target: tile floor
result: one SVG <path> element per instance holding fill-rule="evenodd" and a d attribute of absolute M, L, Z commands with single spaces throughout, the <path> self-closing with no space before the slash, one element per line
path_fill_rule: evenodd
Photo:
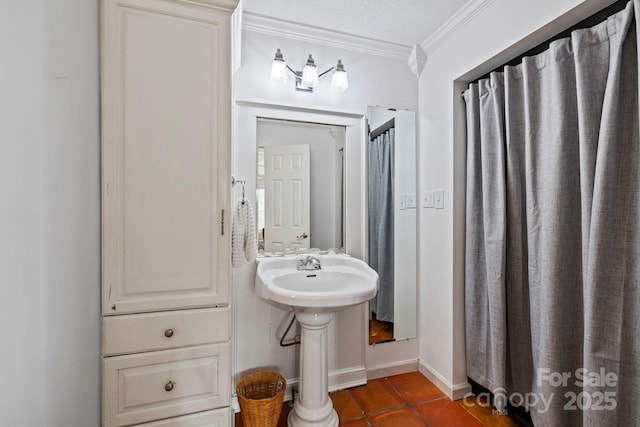
<path fill-rule="evenodd" d="M 369 320 L 369 344 L 375 344 L 392 341 L 394 340 L 393 335 L 393 323 L 380 321 L 373 319 Z"/>
<path fill-rule="evenodd" d="M 516 427 L 528 424 L 519 422 L 518 417 L 493 415 L 490 408 L 483 407 L 470 401 L 451 401 L 438 388 L 419 372 L 415 372 L 368 381 L 366 385 L 334 392 L 330 395 L 340 420 L 340 426 L 351 427 L 480 427 Z M 286 418 L 291 408 L 285 402 L 278 427 L 287 427 Z M 236 427 L 243 427 L 240 414 L 236 414 Z"/>

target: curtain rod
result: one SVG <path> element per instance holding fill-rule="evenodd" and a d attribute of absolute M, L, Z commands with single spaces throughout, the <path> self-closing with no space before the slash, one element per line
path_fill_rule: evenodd
<path fill-rule="evenodd" d="M 391 118 L 391 119 L 380 126 L 370 133 L 370 140 L 373 140 L 388 130 L 395 127 L 395 118 Z"/>

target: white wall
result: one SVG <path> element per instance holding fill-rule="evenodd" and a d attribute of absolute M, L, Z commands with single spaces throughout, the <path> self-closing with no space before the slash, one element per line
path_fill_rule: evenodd
<path fill-rule="evenodd" d="M 0 426 L 100 426 L 99 173 L 98 43 L 97 3 L 80 0 L 3 1 L 0 6 L 0 49 L 3 53 L 3 64 L 0 70 L 0 279 L 3 302 L 0 311 L 3 339 L 0 349 Z"/>
<path fill-rule="evenodd" d="M 242 64 L 234 79 L 234 96 L 236 100 L 250 101 L 334 111 L 366 114 L 368 105 L 375 105 L 417 111 L 417 78 L 411 72 L 405 60 L 386 57 L 327 46 L 250 31 L 242 31 Z M 294 90 L 294 81 L 291 75 L 286 83 L 270 81 L 270 70 L 276 48 L 280 48 L 288 65 L 297 70 L 301 70 L 309 53 L 313 54 L 319 73 L 337 64 L 337 59 L 341 59 L 349 76 L 349 88 L 345 93 L 330 91 L 331 73 L 321 78 L 319 85 L 313 94 Z"/>
<path fill-rule="evenodd" d="M 234 99 L 240 101 L 289 106 L 316 111 L 333 111 L 365 116 L 369 104 L 417 111 L 417 79 L 411 72 L 405 60 L 381 56 L 250 31 L 242 31 L 242 64 L 234 78 Z M 234 372 L 239 373 L 251 368 L 266 366 L 272 366 L 291 376 L 297 375 L 295 348 L 280 349 L 275 339 L 277 327 L 284 315 L 280 310 L 269 307 L 266 302 L 251 297 L 256 266 L 246 264 L 234 271 L 234 305 L 236 334 L 234 340 L 236 351 Z M 343 93 L 330 91 L 330 76 L 322 78 L 314 93 L 295 91 L 292 79 L 285 83 L 271 82 L 270 77 L 270 68 L 276 48 L 280 48 L 289 65 L 295 69 L 301 69 L 308 54 L 312 52 L 320 72 L 334 65 L 341 58 L 349 75 L 349 89 Z M 380 366 L 417 357 L 417 341 L 413 340 L 380 345 L 366 349 L 366 366 Z M 336 354 L 330 354 L 330 369 L 341 369 L 357 363 L 350 343 L 364 342 L 366 332 L 363 325 L 355 335 L 346 327 L 330 337 Z M 239 173 L 247 170 L 245 163 L 256 164 L 247 150 L 256 149 L 245 145 L 244 137 L 238 137 L 238 144 L 234 147 L 235 159 L 232 171 L 238 176 L 247 179 L 251 187 L 255 188 L 255 174 Z M 363 194 L 350 194 L 353 198 L 360 199 Z M 351 144 L 347 135 L 347 145 Z"/>
<path fill-rule="evenodd" d="M 510 0 L 492 0 L 482 11 L 434 50 L 427 52 L 428 60 L 420 79 L 420 106 L 419 191 L 441 188 L 445 190 L 445 210 L 421 209 L 419 217 L 420 230 L 419 247 L 419 327 L 420 345 L 419 352 L 421 365 L 448 389 L 463 389 L 466 385 L 464 334 L 464 255 L 465 127 L 464 104 L 459 95 L 467 82 L 479 77 L 512 58 L 576 23 L 612 2 L 608 0 L 532 0 L 515 2 Z"/>

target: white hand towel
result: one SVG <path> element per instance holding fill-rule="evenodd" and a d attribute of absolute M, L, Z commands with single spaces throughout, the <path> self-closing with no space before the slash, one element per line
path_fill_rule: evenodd
<path fill-rule="evenodd" d="M 244 245 L 244 251 L 245 259 L 250 262 L 255 260 L 257 253 L 257 245 L 256 226 L 254 214 L 249 200 L 244 199 L 243 212 L 245 234 Z"/>
<path fill-rule="evenodd" d="M 257 253 L 257 246 L 255 225 L 255 221 L 252 209 L 249 202 L 246 198 L 238 201 L 234 214 L 232 229 L 232 267 L 239 267 L 243 261 L 243 257 L 248 261 L 254 260 Z"/>

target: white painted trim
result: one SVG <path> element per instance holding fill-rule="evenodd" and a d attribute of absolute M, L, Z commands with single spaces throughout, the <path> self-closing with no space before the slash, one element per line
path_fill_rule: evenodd
<path fill-rule="evenodd" d="M 469 22 L 473 18 L 481 12 L 485 8 L 495 0 L 472 0 L 467 3 L 433 33 L 425 40 L 420 44 L 424 52 L 428 54 L 442 44 Z"/>
<path fill-rule="evenodd" d="M 330 392 L 363 385 L 367 383 L 367 373 L 364 366 L 357 366 L 333 371 L 329 373 L 329 390 Z"/>
<path fill-rule="evenodd" d="M 330 392 L 341 390 L 366 384 L 367 380 L 366 369 L 362 366 L 358 366 L 332 371 L 330 371 L 328 381 L 329 386 L 328 388 Z M 299 378 L 293 378 L 291 379 L 287 379 L 287 389 L 285 393 L 284 401 L 290 401 L 292 398 L 292 389 L 298 387 L 299 382 Z"/>
<path fill-rule="evenodd" d="M 411 51 L 411 46 L 378 40 L 336 31 L 331 31 L 323 28 L 301 24 L 254 13 L 244 12 L 242 25 L 244 30 L 312 43 L 381 56 L 407 60 Z M 284 52 L 286 60 L 286 52 Z"/>
<path fill-rule="evenodd" d="M 419 371 L 418 370 L 418 358 L 376 365 L 367 369 L 367 379 L 370 380 Z"/>
<path fill-rule="evenodd" d="M 345 177 L 346 186 L 346 222 L 347 226 L 346 243 L 346 251 L 349 255 L 366 260 L 367 236 L 366 200 L 367 194 L 366 167 L 366 140 L 367 136 L 366 121 L 366 115 L 359 113 L 331 110 L 324 110 L 285 105 L 271 104 L 240 100 L 235 100 L 234 126 L 239 126 L 237 118 L 241 108 L 243 113 L 247 113 L 256 117 L 307 122 L 341 126 L 346 128 L 347 145 L 345 155 L 349 162 L 353 159 L 357 159 L 357 167 L 350 166 Z M 232 173 L 237 174 L 239 168 L 238 161 L 238 153 L 234 151 Z M 356 201 L 350 197 L 357 186 L 360 194 L 360 200 Z M 237 134 L 237 127 L 233 143 L 234 147 L 238 147 Z M 365 338 L 363 338 L 363 352 L 366 347 Z M 364 365 L 366 356 L 363 354 L 362 364 Z M 366 337 L 365 330 L 361 336 Z"/>
<path fill-rule="evenodd" d="M 349 368 L 332 371 L 329 374 L 329 392 L 345 389 L 362 385 L 367 384 L 367 372 L 363 365 Z M 286 379 L 286 384 L 287 384 L 283 400 L 286 402 L 292 400 L 293 392 L 292 390 L 298 387 L 299 383 L 299 377 Z M 240 412 L 240 409 L 236 393 L 234 393 L 232 398 L 231 407 L 235 413 Z"/>
<path fill-rule="evenodd" d="M 408 60 L 408 64 L 410 68 L 416 77 L 419 78 L 425 65 L 427 61 L 427 56 L 420 45 L 416 44 L 412 49 L 410 56 Z"/>
<path fill-rule="evenodd" d="M 418 368 L 421 373 L 431 381 L 452 400 L 458 400 L 464 398 L 467 394 L 471 392 L 471 385 L 467 382 L 456 384 L 452 384 L 448 381 L 439 373 L 425 362 L 424 360 L 420 359 Z"/>
<path fill-rule="evenodd" d="M 324 117 L 321 124 L 340 125 L 348 126 L 351 124 L 345 122 L 339 118 L 343 118 L 363 120 L 367 117 L 364 114 L 345 111 L 331 110 L 315 109 L 283 104 L 274 104 L 244 100 L 235 100 L 236 105 L 242 107 L 269 110 L 269 118 L 288 120 L 299 120 L 304 121 L 304 117 L 300 118 L 297 116 L 310 115 L 318 115 Z M 329 118 L 335 115 L 338 119 L 328 120 L 325 116 Z M 305 120 L 312 121 L 312 118 Z"/>
<path fill-rule="evenodd" d="M 230 12 L 233 12 L 236 8 L 238 4 L 239 0 L 177 0 L 185 3 L 189 3 L 194 4 L 200 6 L 210 7 Z"/>
<path fill-rule="evenodd" d="M 242 49 L 242 18 L 243 14 L 242 12 L 243 2 L 241 0 L 238 5 L 238 6 L 231 16 L 231 73 L 233 77 L 238 72 L 241 67 Z M 233 85 L 234 78 L 232 78 L 231 80 Z"/>

